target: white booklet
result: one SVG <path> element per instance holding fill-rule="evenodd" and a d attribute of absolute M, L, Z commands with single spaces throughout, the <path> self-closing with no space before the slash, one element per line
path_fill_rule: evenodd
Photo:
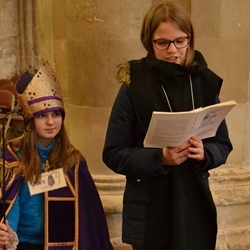
<path fill-rule="evenodd" d="M 144 140 L 144 147 L 162 148 L 167 147 L 175 147 L 180 145 L 189 139 L 194 135 L 202 139 L 211 137 L 215 136 L 217 130 L 219 126 L 226 116 L 230 111 L 237 103 L 233 100 L 224 102 L 212 105 L 202 108 L 198 108 L 194 110 L 183 112 L 169 112 L 153 111 L 150 123 L 148 129 L 147 133 Z"/>

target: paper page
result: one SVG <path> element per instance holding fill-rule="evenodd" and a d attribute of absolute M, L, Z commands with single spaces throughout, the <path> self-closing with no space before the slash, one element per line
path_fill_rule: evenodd
<path fill-rule="evenodd" d="M 151 147 L 158 148 L 169 147 L 173 147 L 177 146 L 181 144 L 190 138 L 190 133 L 192 129 L 197 113 L 196 112 L 177 112 L 173 113 L 167 112 L 153 112 L 150 124 L 148 130 L 147 134 L 144 141 L 144 147 Z"/>
<path fill-rule="evenodd" d="M 231 102 L 224 102 L 226 103 L 221 103 L 221 105 L 214 105 L 204 108 L 198 115 L 195 123 L 195 127 L 193 128 L 192 135 L 195 135 L 201 139 L 207 138 L 215 136 L 216 133 L 219 126 L 223 120 L 230 111 L 236 104 L 237 103 Z"/>

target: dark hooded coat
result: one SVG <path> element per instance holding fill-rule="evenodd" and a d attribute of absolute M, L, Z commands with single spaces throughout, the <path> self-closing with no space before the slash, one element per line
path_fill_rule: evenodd
<path fill-rule="evenodd" d="M 143 246 L 148 250 L 215 250 L 217 227 L 216 210 L 210 190 L 208 179 L 210 170 L 224 164 L 232 148 L 225 121 L 222 122 L 218 129 L 215 137 L 203 139 L 205 158 L 202 162 L 189 159 L 177 166 L 162 165 L 162 149 L 152 148 L 144 148 L 143 143 L 151 117 L 152 111 L 171 111 L 161 86 L 163 86 L 168 96 L 173 112 L 193 110 L 189 78 L 191 75 L 195 108 L 208 106 L 220 101 L 218 97 L 223 80 L 209 69 L 201 53 L 196 50 L 195 55 L 197 66 L 189 68 L 147 57 L 120 65 L 117 78 L 123 83 L 115 100 L 110 116 L 103 153 L 103 160 L 107 166 L 115 172 L 126 176 L 126 184 L 123 203 L 123 217 L 122 238 L 125 243 L 139 246 Z"/>

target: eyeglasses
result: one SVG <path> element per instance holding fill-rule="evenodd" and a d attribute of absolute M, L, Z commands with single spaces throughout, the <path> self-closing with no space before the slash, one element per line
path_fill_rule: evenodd
<path fill-rule="evenodd" d="M 173 43 L 176 48 L 179 49 L 184 48 L 188 45 L 190 37 L 180 37 L 172 41 L 164 39 L 160 39 L 152 40 L 154 42 L 156 49 L 160 50 L 164 50 L 169 48 L 170 44 Z"/>

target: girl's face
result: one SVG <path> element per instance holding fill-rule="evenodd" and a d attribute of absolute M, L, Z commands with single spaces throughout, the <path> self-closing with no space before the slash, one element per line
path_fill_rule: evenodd
<path fill-rule="evenodd" d="M 166 61 L 171 63 L 182 64 L 186 55 L 188 46 L 189 39 L 188 35 L 179 29 L 174 26 L 171 22 L 162 22 L 155 31 L 152 37 L 153 46 L 155 57 L 159 60 L 161 60 Z M 181 47 L 182 48 L 177 48 L 177 47 Z"/>
<path fill-rule="evenodd" d="M 36 131 L 37 143 L 39 146 L 43 147 L 47 147 L 53 140 L 60 130 L 62 125 L 62 116 L 60 111 L 55 111 L 51 112 L 48 112 L 42 115 L 36 116 L 34 118 L 34 123 Z"/>

